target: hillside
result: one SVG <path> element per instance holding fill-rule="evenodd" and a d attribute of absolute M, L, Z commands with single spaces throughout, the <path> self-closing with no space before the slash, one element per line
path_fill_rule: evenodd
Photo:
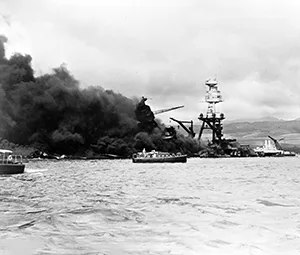
<path fill-rule="evenodd" d="M 282 144 L 287 144 L 300 145 L 300 120 L 296 120 L 288 121 L 278 120 L 280 121 L 268 121 L 246 122 L 242 122 L 228 123 L 224 122 L 224 135 L 237 138 L 240 142 L 245 143 L 252 145 L 260 145 L 269 135 L 277 139 L 282 139 Z"/>

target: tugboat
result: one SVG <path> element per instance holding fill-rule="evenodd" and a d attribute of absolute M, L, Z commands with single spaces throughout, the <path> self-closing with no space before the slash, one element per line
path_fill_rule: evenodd
<path fill-rule="evenodd" d="M 143 151 L 138 153 L 133 154 L 132 159 L 133 163 L 186 163 L 187 161 L 187 155 L 179 153 L 174 154 L 165 152 L 161 152 L 153 150 L 150 152 L 146 152 L 144 148 Z"/>
<path fill-rule="evenodd" d="M 13 155 L 13 151 L 9 150 L 0 149 L 0 175 L 13 174 L 20 174 L 24 172 L 25 166 L 22 161 L 23 161 L 22 156 L 20 155 Z"/>

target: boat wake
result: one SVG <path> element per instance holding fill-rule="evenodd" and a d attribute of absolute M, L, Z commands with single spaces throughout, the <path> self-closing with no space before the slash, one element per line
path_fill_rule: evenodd
<path fill-rule="evenodd" d="M 48 169 L 46 168 L 37 169 L 36 167 L 36 169 L 30 168 L 26 168 L 25 171 L 25 173 L 35 173 L 48 171 Z"/>

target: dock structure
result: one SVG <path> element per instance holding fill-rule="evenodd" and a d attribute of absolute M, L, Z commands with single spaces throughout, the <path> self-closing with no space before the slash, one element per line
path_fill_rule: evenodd
<path fill-rule="evenodd" d="M 206 114 L 200 113 L 198 119 L 203 122 L 199 132 L 198 140 L 200 140 L 203 134 L 204 130 L 208 129 L 209 130 L 211 131 L 212 135 L 212 144 L 220 144 L 222 140 L 223 134 L 222 130 L 223 130 L 222 122 L 225 118 L 224 114 L 222 113 L 217 112 L 216 107 L 217 104 L 223 101 L 221 93 L 218 88 L 218 83 L 216 79 L 212 80 L 213 79 L 208 79 L 205 84 L 207 87 L 205 98 L 205 102 L 209 103 L 208 104 L 208 108 Z"/>

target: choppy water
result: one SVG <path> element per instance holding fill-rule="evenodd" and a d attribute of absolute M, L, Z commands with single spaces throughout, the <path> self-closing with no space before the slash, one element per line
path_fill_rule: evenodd
<path fill-rule="evenodd" d="M 132 164 L 130 160 L 98 161 L 47 161 L 31 162 L 26 165 L 26 174 L 11 176 L 0 176 L 0 255 L 29 254 L 107 254 L 188 254 L 300 254 L 300 157 L 290 158 L 197 159 L 189 159 L 187 164 Z"/>

